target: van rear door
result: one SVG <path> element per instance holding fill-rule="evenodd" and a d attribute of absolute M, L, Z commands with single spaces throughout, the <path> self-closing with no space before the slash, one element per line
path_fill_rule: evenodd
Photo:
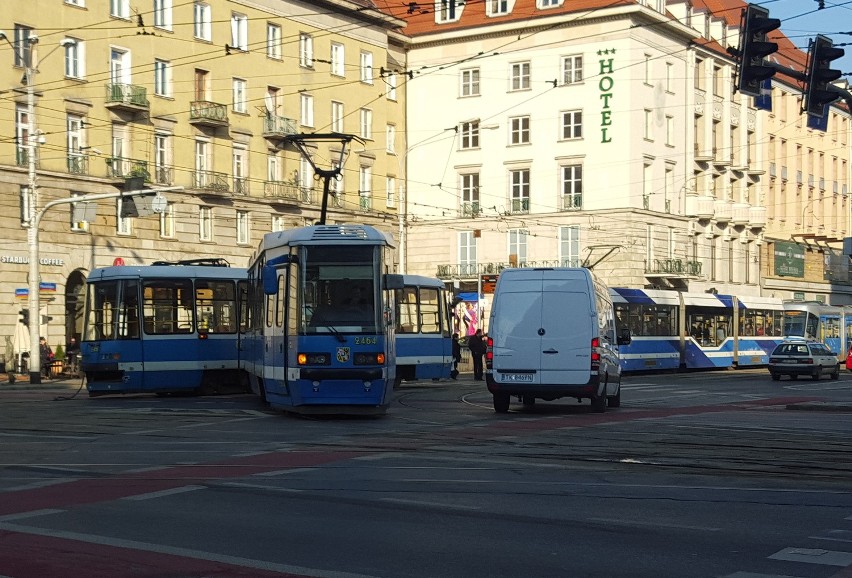
<path fill-rule="evenodd" d="M 594 312 L 594 293 L 589 291 L 587 279 L 572 272 L 567 272 L 564 277 L 548 277 L 543 282 L 541 324 L 540 330 L 541 338 L 540 352 L 541 350 L 540 383 L 547 385 L 568 385 L 585 384 L 590 380 L 591 357 L 591 338 L 597 334 Z"/>

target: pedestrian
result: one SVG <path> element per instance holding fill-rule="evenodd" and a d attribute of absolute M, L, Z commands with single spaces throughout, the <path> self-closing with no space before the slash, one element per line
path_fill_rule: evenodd
<path fill-rule="evenodd" d="M 66 348 L 66 361 L 71 372 L 76 374 L 78 366 L 80 351 L 80 347 L 75 336 L 71 336 Z"/>
<path fill-rule="evenodd" d="M 477 329 L 474 334 L 468 338 L 468 348 L 470 349 L 473 365 L 474 380 L 482 381 L 484 372 L 483 369 L 483 358 L 486 351 L 486 346 L 483 337 L 481 329 Z"/>
<path fill-rule="evenodd" d="M 50 376 L 50 366 L 53 360 L 54 356 L 53 352 L 51 348 L 44 337 L 40 337 L 39 347 L 41 371 L 45 378 Z"/>
<path fill-rule="evenodd" d="M 456 380 L 459 374 L 458 365 L 461 361 L 461 349 L 459 341 L 459 337 L 458 333 L 454 333 L 452 337 L 452 356 L 453 360 L 452 369 L 450 375 L 453 380 Z"/>

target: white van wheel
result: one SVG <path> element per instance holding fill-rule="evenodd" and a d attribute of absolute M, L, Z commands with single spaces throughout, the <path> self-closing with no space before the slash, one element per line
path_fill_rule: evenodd
<path fill-rule="evenodd" d="M 510 395 L 505 393 L 493 393 L 493 404 L 495 412 L 500 413 L 507 413 L 509 409 L 510 405 Z"/>
<path fill-rule="evenodd" d="M 620 407 L 620 402 L 621 386 L 619 383 L 618 388 L 616 395 L 607 397 L 607 403 L 608 407 L 613 408 Z"/>
<path fill-rule="evenodd" d="M 522 396 L 522 402 L 524 406 L 531 406 L 535 405 L 535 397 L 531 395 L 526 395 Z"/>

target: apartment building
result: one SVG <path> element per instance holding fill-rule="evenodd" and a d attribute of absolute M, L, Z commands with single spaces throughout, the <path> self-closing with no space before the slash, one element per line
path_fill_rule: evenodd
<path fill-rule="evenodd" d="M 481 282 L 481 276 L 515 265 L 588 265 L 613 286 L 654 287 L 748 295 L 767 294 L 763 279 L 774 275 L 773 238 L 786 235 L 771 205 L 770 152 L 767 147 L 774 120 L 749 97 L 734 92 L 735 66 L 727 48 L 738 46 L 739 17 L 743 1 L 676 1 L 564 2 L 560 0 L 490 0 L 479 4 L 426 3 L 404 13 L 411 42 L 407 65 L 414 74 L 408 85 L 407 195 L 405 208 L 409 272 L 436 275 L 470 292 Z M 839 195 L 848 179 L 848 147 L 837 142 L 837 199 L 810 205 L 814 212 L 830 212 L 836 238 L 848 237 L 848 201 Z M 841 133 L 848 130 L 848 114 L 832 106 L 831 114 Z M 779 297 L 794 298 L 799 290 L 783 284 L 770 290 Z M 783 53 L 805 58 L 788 40 Z M 777 91 L 791 88 L 780 78 Z"/>
<path fill-rule="evenodd" d="M 327 2 L 212 0 L 180 2 L 169 0 L 58 0 L 50 3 L 15 0 L 0 46 L 0 89 L 5 109 L 0 121 L 5 138 L 0 144 L 0 193 L 5 209 L 0 216 L 3 248 L 0 252 L 0 334 L 10 338 L 5 351 L 27 349 L 18 312 L 26 307 L 29 243 L 25 226 L 43 212 L 39 233 L 40 265 L 40 310 L 29 315 L 54 347 L 80 331 L 85 277 L 91 269 L 121 261 L 128 265 L 197 257 L 223 257 L 236 266 L 244 266 L 263 233 L 316 222 L 321 212 L 323 182 L 315 180 L 313 166 L 328 170 L 341 166 L 341 177 L 330 182 L 327 222 L 365 222 L 396 230 L 397 135 L 405 132 L 405 87 L 398 82 L 404 56 L 398 29 L 405 23 L 357 0 Z M 162 213 L 136 218 L 128 199 L 107 199 L 85 204 L 54 203 L 77 196 L 121 192 L 128 177 L 141 177 L 146 188 L 168 188 Z M 347 144 L 338 138 L 305 139 L 310 161 L 287 138 L 295 134 L 325 134 L 340 132 L 357 136 Z"/>

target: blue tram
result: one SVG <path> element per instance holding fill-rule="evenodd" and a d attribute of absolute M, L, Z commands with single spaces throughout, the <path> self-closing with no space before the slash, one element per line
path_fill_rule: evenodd
<path fill-rule="evenodd" d="M 397 384 L 403 380 L 436 379 L 448 379 L 453 366 L 452 351 L 452 337 L 450 332 L 451 304 L 451 294 L 440 279 L 416 275 L 402 275 L 404 288 L 395 290 L 396 330 L 396 376 Z"/>
<path fill-rule="evenodd" d="M 240 326 L 239 321 L 240 294 L 245 291 L 247 270 L 243 268 L 231 268 L 223 259 L 195 259 L 178 262 L 158 262 L 148 266 L 116 266 L 94 269 L 88 277 L 83 337 L 81 343 L 81 369 L 85 374 L 89 396 L 119 393 L 222 393 L 248 390 L 248 380 L 239 367 Z"/>
<path fill-rule="evenodd" d="M 243 366 L 249 375 L 252 390 L 272 407 L 302 413 L 384 413 L 390 403 L 396 372 L 393 308 L 393 290 L 401 287 L 401 275 L 391 275 L 393 241 L 390 235 L 366 225 L 319 225 L 266 234 L 251 262 L 248 275 L 248 305 L 244 311 L 248 326 L 243 351 Z"/>
<path fill-rule="evenodd" d="M 693 370 L 766 365 L 773 348 L 781 342 L 784 305 L 780 299 L 755 296 L 740 296 L 644 289 L 610 288 L 619 325 L 631 328 L 632 344 L 620 347 L 623 370 L 627 372 L 682 369 Z"/>
<path fill-rule="evenodd" d="M 821 341 L 835 354 L 839 356 L 841 360 L 845 360 L 852 345 L 852 306 L 834 306 L 812 301 L 784 301 L 784 336 L 799 336 Z"/>

